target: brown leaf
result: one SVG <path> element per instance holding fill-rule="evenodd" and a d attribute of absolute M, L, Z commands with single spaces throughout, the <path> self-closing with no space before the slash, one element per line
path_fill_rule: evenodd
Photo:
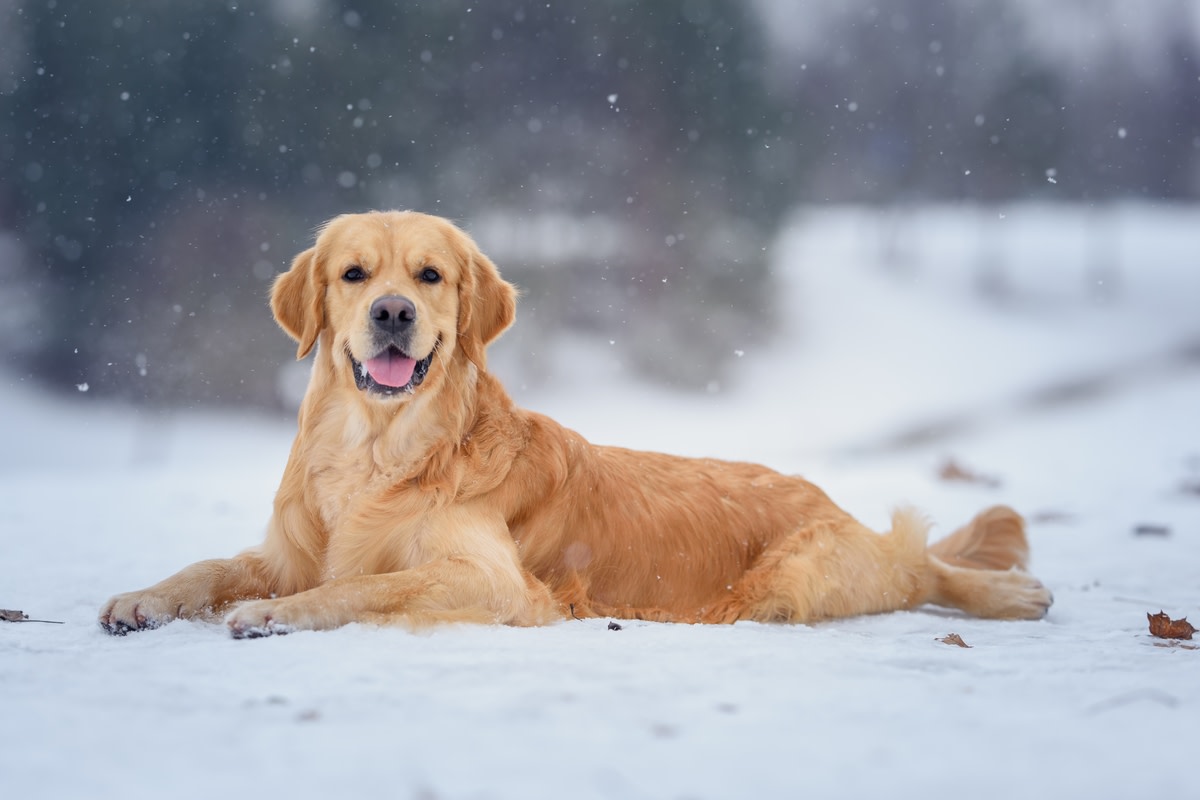
<path fill-rule="evenodd" d="M 1197 630 L 1184 618 L 1173 620 L 1161 610 L 1158 614 L 1147 613 L 1151 635 L 1159 638 L 1170 639 L 1191 639 L 1193 633 Z"/>
<path fill-rule="evenodd" d="M 949 482 L 960 482 L 973 484 L 991 488 L 997 488 L 1001 486 L 1001 482 L 998 478 L 976 472 L 964 466 L 952 458 L 948 458 L 939 469 L 938 475 L 941 480 Z"/>
<path fill-rule="evenodd" d="M 972 646 L 967 644 L 957 633 L 950 633 L 946 636 L 935 640 L 948 645 L 954 645 L 963 648 L 971 648 Z"/>

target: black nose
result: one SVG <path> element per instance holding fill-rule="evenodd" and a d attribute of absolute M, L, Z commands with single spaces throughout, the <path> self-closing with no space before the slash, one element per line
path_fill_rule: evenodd
<path fill-rule="evenodd" d="M 373 302 L 369 313 L 376 326 L 390 332 L 395 332 L 407 328 L 416 318 L 416 310 L 414 304 L 406 297 L 393 295 L 381 297 Z"/>

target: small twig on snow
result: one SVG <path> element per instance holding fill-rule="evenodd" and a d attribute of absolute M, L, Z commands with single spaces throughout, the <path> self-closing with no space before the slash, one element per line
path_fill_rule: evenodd
<path fill-rule="evenodd" d="M 29 622 L 49 624 L 66 624 L 60 621 L 37 619 L 32 619 L 22 611 L 18 610 L 0 609 L 0 621 L 11 622 Z"/>

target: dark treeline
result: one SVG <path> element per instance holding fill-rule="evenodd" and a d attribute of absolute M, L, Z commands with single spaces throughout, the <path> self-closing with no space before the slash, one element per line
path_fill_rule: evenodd
<path fill-rule="evenodd" d="M 766 248 L 784 213 L 795 203 L 837 201 L 885 203 L 938 199 L 1002 202 L 1031 197 L 1094 202 L 1128 196 L 1195 199 L 1200 122 L 1195 43 L 1182 35 L 1166 43 L 1168 71 L 1152 76 L 1113 67 L 1081 75 L 1049 60 L 1031 45 L 1023 18 L 1007 3 L 858 2 L 820 19 L 821 47 L 795 48 L 768 26 L 780 16 L 736 0 L 565 3 L 299 0 L 262 3 L 89 1 L 10 3 L 0 20 L 0 229 L 12 233 L 0 256 L 0 328 L 9 362 L 60 387 L 86 383 L 95 391 L 151 402 L 276 403 L 275 368 L 291 350 L 265 312 L 266 287 L 325 217 L 375 207 L 417 208 L 471 223 L 487 217 L 493 231 L 539 219 L 599 221 L 610 234 L 605 247 L 504 237 L 500 267 L 526 289 L 527 307 L 549 334 L 568 327 L 610 338 L 635 367 L 670 382 L 701 386 L 719 376 L 735 349 L 769 331 L 773 314 Z"/>

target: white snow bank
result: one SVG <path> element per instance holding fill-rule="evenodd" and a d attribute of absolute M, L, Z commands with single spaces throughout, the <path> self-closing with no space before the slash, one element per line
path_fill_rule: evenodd
<path fill-rule="evenodd" d="M 704 627 L 590 620 L 531 630 L 457 626 L 422 635 L 361 627 L 235 642 L 218 626 L 186 622 L 122 638 L 108 637 L 94 624 L 98 606 L 112 593 L 144 586 L 199 558 L 231 554 L 260 538 L 293 426 L 268 418 L 149 413 L 99 405 L 92 397 L 46 398 L 10 376 L 0 378 L 5 448 L 0 459 L 0 605 L 66 624 L 0 624 L 0 784 L 6 797 L 179 798 L 262 795 L 289 797 L 939 797 L 1175 797 L 1200 791 L 1192 771 L 1200 651 L 1162 646 L 1145 632 L 1147 611 L 1200 618 L 1200 496 L 1184 490 L 1200 481 L 1200 372 L 1195 361 L 1167 359 L 1139 372 L 1142 359 L 1194 338 L 1200 324 L 1133 303 L 1038 312 L 986 302 L 945 280 L 899 281 L 865 257 L 813 257 L 822 239 L 801 223 L 775 249 L 794 323 L 773 346 L 746 353 L 735 385 L 711 396 L 683 396 L 628 383 L 619 364 L 597 382 L 588 341 L 568 348 L 590 372 L 520 396 L 602 442 L 763 461 L 813 478 L 867 523 L 881 527 L 894 503 L 910 501 L 933 514 L 941 534 L 987 504 L 1006 501 L 1030 515 L 1035 572 L 1056 592 L 1056 604 L 1044 622 L 990 622 L 930 609 L 807 626 Z M 1042 384 L 1090 372 L 1117 373 L 1094 394 L 1056 405 L 1022 402 Z M 881 446 L 895 433 L 947 415 L 970 420 L 955 434 L 907 448 Z M 936 469 L 947 455 L 1000 480 L 1000 489 L 940 481 Z M 1168 296 L 1191 278 L 1161 277 Z M 971 650 L 936 642 L 954 631 Z M 1166 532 L 1137 536 L 1139 525 Z"/>

